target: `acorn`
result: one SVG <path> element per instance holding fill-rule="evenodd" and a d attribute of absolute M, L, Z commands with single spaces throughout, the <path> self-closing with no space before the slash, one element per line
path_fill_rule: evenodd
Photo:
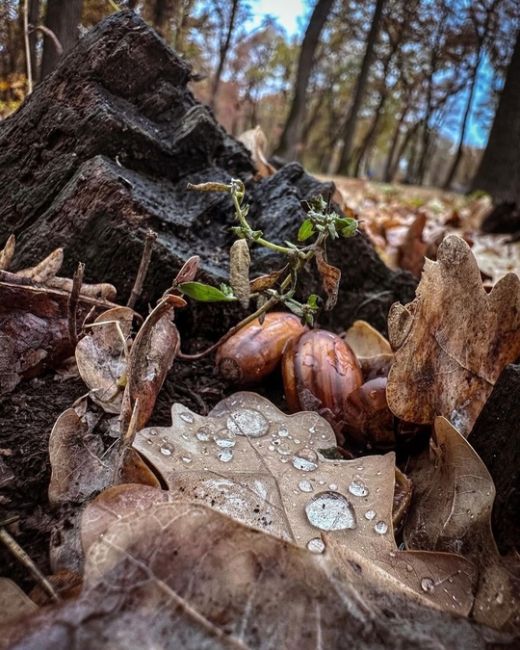
<path fill-rule="evenodd" d="M 291 341 L 284 354 L 282 362 L 282 372 L 286 399 L 289 409 L 293 412 L 304 410 L 318 411 L 333 427 L 338 435 L 341 436 L 344 406 L 348 395 L 361 386 L 363 380 L 360 365 L 352 349 L 339 336 L 324 330 L 312 330 L 302 335 L 299 339 Z"/>
<path fill-rule="evenodd" d="M 287 344 L 307 330 L 298 317 L 292 314 L 283 312 L 271 312 L 266 315 L 262 324 L 256 319 L 242 328 L 219 347 L 216 356 L 217 369 L 224 378 L 234 383 L 245 385 L 259 382 L 275 370 L 281 359 Z"/>
<path fill-rule="evenodd" d="M 386 393 L 387 377 L 379 377 L 367 381 L 349 395 L 345 402 L 344 413 L 344 433 L 348 441 L 362 448 L 388 449 L 395 447 L 394 417 L 387 404 Z"/>

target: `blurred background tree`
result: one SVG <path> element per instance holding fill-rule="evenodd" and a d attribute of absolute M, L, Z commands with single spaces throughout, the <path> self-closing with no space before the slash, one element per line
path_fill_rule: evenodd
<path fill-rule="evenodd" d="M 29 88 L 29 72 L 34 84 L 53 71 L 62 53 L 70 49 L 85 31 L 119 8 L 138 11 L 180 55 L 190 60 L 194 69 L 193 93 L 213 111 L 221 123 L 235 135 L 259 124 L 266 134 L 272 150 L 282 160 L 299 160 L 313 172 L 346 174 L 389 182 L 397 181 L 456 189 L 485 189 L 500 198 L 520 196 L 520 104 L 518 35 L 520 11 L 519 0 L 301 0 L 294 3 L 300 13 L 298 27 L 289 31 L 277 12 L 267 13 L 264 0 L 0 0 L 0 118 L 9 115 L 23 100 Z M 483 157 L 489 131 L 489 145 Z"/>

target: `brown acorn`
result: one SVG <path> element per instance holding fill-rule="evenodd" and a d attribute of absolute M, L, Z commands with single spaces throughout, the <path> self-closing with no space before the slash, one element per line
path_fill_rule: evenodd
<path fill-rule="evenodd" d="M 362 375 L 360 365 L 353 351 L 339 336 L 324 330 L 313 330 L 302 335 L 298 340 L 294 340 L 288 345 L 282 361 L 282 370 L 286 400 L 290 410 L 294 412 L 302 410 L 313 410 L 318 412 L 329 421 L 338 434 L 340 433 L 345 401 L 349 394 L 362 385 Z"/>
<path fill-rule="evenodd" d="M 387 381 L 386 377 L 379 377 L 368 381 L 350 394 L 345 402 L 344 421 L 344 432 L 347 440 L 365 448 L 386 449 L 395 447 L 394 418 L 388 406 L 386 398 L 386 389 Z"/>
<path fill-rule="evenodd" d="M 307 329 L 294 314 L 282 312 L 271 312 L 266 315 L 262 324 L 256 319 L 242 328 L 219 347 L 216 356 L 216 364 L 219 372 L 226 379 L 235 383 L 245 385 L 259 382 L 273 371 L 279 363 L 285 348 L 289 341 L 300 336 Z"/>

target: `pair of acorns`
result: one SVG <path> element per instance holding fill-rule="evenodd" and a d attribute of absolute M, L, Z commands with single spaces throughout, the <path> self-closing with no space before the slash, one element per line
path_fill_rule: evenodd
<path fill-rule="evenodd" d="M 258 319 L 246 325 L 220 346 L 216 356 L 217 367 L 222 376 L 233 383 L 243 386 L 258 384 L 274 371 L 281 361 L 281 366 L 285 395 L 288 407 L 291 412 L 310 410 L 320 413 L 334 428 L 339 444 L 358 449 L 389 449 L 395 446 L 397 425 L 386 401 L 386 376 L 371 378 L 364 376 L 360 363 L 351 347 L 340 337 L 328 331 L 320 329 L 308 330 L 295 315 L 289 313 L 271 312 L 266 315 L 262 325 Z"/>

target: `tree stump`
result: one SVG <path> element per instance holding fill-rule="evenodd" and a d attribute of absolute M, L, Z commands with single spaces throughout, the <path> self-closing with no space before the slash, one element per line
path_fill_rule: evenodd
<path fill-rule="evenodd" d="M 302 201 L 319 194 L 329 195 L 333 183 L 319 183 L 295 163 L 285 166 L 273 176 L 257 183 L 248 151 L 217 124 L 210 110 L 196 101 L 190 91 L 191 67 L 133 12 L 122 12 L 112 15 L 88 33 L 62 61 L 57 70 L 36 88 L 20 110 L 0 125 L 0 184 L 4 200 L 0 212 L 0 244 L 14 231 L 19 242 L 16 262 L 19 266 L 33 263 L 58 246 L 65 248 L 65 272 L 71 273 L 79 260 L 86 263 L 85 281 L 107 281 L 115 284 L 123 301 L 129 294 L 140 257 L 146 230 L 151 227 L 159 234 L 142 297 L 141 307 L 155 300 L 168 287 L 175 272 L 190 255 L 201 255 L 203 280 L 218 283 L 226 280 L 233 213 L 229 196 L 186 192 L 186 184 L 239 177 L 246 182 L 253 224 L 275 240 L 294 239 L 303 214 Z M 344 271 L 337 309 L 321 322 L 339 330 L 358 318 L 364 318 L 384 332 L 388 307 L 396 300 L 406 303 L 412 299 L 416 283 L 408 273 L 390 271 L 378 257 L 366 237 L 362 235 L 330 245 L 329 257 Z M 216 337 L 240 316 L 238 307 L 196 307 L 182 317 L 196 332 Z M 262 273 L 278 264 L 277 258 L 254 250 L 254 269 Z"/>

